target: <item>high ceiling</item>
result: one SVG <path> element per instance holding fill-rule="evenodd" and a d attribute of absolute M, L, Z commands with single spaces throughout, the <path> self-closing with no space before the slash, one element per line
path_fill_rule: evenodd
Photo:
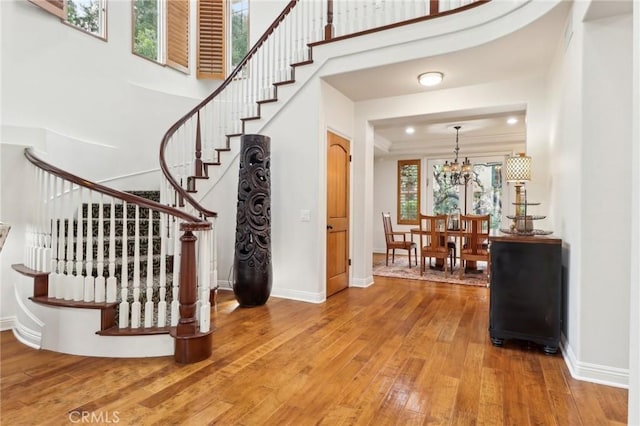
<path fill-rule="evenodd" d="M 338 74 L 326 77 L 327 81 L 351 99 L 357 101 L 405 95 L 429 91 L 450 89 L 496 81 L 507 80 L 546 73 L 563 38 L 570 2 L 561 4 L 536 22 L 510 35 L 471 49 L 353 72 Z M 526 137 L 526 105 L 511 105 L 444 114 L 417 115 L 373 122 L 376 140 L 376 156 L 415 154 L 450 156 L 455 143 L 455 125 L 461 125 L 460 136 L 460 154 L 487 153 L 509 150 L 523 150 Z M 445 76 L 443 82 L 435 88 L 426 88 L 418 84 L 417 77 L 420 73 L 433 70 L 442 71 Z M 506 124 L 507 117 L 513 117 L 518 120 L 516 124 L 510 125 Z M 404 132 L 407 126 L 415 127 L 415 132 L 410 135 Z"/>

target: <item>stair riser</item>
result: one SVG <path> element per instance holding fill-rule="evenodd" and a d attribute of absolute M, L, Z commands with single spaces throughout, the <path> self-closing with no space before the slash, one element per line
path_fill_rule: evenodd
<path fill-rule="evenodd" d="M 124 224 L 124 219 L 117 219 L 114 221 L 115 227 L 115 236 L 119 237 L 123 236 Z M 148 232 L 148 227 L 149 221 L 146 219 L 139 219 L 139 232 L 140 236 L 147 236 Z M 135 235 L 136 225 L 135 219 L 127 219 L 126 224 L 127 236 L 131 236 Z M 106 239 L 110 238 L 111 222 L 108 220 L 104 220 L 102 227 L 105 240 Z M 99 219 L 92 219 L 92 236 L 97 239 L 99 232 Z M 160 224 L 159 220 L 152 220 L 152 235 L 159 235 L 160 231 Z M 69 221 L 64 219 L 62 227 L 62 232 L 58 234 L 68 237 Z M 87 237 L 88 222 L 83 219 L 82 228 L 82 236 Z M 72 225 L 72 231 L 74 236 L 76 235 L 78 223 L 75 219 Z M 60 228 L 60 222 L 58 222 L 57 230 Z M 173 226 L 173 222 L 171 222 L 171 226 Z"/>
<path fill-rule="evenodd" d="M 148 239 L 146 236 L 139 239 L 139 255 L 146 257 L 149 252 L 148 248 Z M 160 255 L 161 246 L 160 237 L 153 237 L 152 242 L 152 255 Z M 115 257 L 118 258 L 122 257 L 123 240 L 121 236 L 115 239 Z M 127 256 L 132 258 L 135 254 L 135 245 L 133 237 L 127 237 Z M 97 260 L 98 254 L 98 241 L 96 237 L 92 241 L 92 258 Z M 110 245 L 108 239 L 105 239 L 103 245 L 103 255 L 106 261 L 109 257 L 109 253 Z M 82 248 L 83 258 L 86 258 L 87 241 L 85 239 L 82 244 Z M 63 244 L 61 253 L 63 257 L 66 255 L 68 245 L 65 240 Z M 74 242 L 71 247 L 72 249 L 72 254 L 75 255 L 77 248 L 77 243 Z"/>
<path fill-rule="evenodd" d="M 114 218 L 123 218 L 123 208 L 122 204 L 114 204 Z M 104 219 L 107 220 L 111 217 L 111 204 L 103 204 L 102 210 Z M 98 204 L 91 204 L 91 213 L 92 219 L 96 219 L 99 215 L 100 207 Z M 136 206 L 132 205 L 127 205 L 127 218 L 130 219 L 135 217 Z M 142 218 L 147 219 L 149 216 L 150 209 L 146 208 L 139 208 L 139 217 Z M 88 218 L 88 204 L 84 203 L 82 207 L 82 218 Z M 159 219 L 160 213 L 156 211 L 152 212 L 154 219 Z"/>
<path fill-rule="evenodd" d="M 147 264 L 148 264 L 147 259 L 141 260 L 140 263 L 140 270 L 139 277 L 143 287 L 146 285 Z M 129 284 L 133 283 L 134 273 L 134 263 L 132 259 L 127 259 L 127 273 Z M 121 281 L 122 273 L 122 260 L 116 258 L 114 275 L 119 282 Z M 157 255 L 153 260 L 153 275 L 155 280 L 159 277 L 160 267 L 160 259 Z M 167 256 L 165 272 L 170 275 L 173 271 L 173 256 Z M 105 279 L 109 277 L 109 262 L 105 261 L 103 265 L 103 275 Z M 94 262 L 92 270 L 91 276 L 96 277 L 98 276 L 98 267 L 97 262 Z M 86 276 L 85 272 L 86 264 L 83 262 L 79 275 Z M 75 261 L 72 270 L 72 275 L 77 275 L 76 266 Z M 64 270 L 66 273 L 66 262 L 65 264 Z"/>

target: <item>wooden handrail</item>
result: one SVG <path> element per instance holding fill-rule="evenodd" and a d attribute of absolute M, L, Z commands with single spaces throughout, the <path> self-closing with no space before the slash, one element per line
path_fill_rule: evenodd
<path fill-rule="evenodd" d="M 182 199 L 186 200 L 204 217 L 214 217 L 218 214 L 206 209 L 199 204 L 172 176 L 167 165 L 165 155 L 165 151 L 170 138 L 180 127 L 227 87 L 238 74 L 243 67 L 258 50 L 261 46 L 296 5 L 299 0 L 291 0 L 270 26 L 218 88 L 176 122 L 164 135 L 161 144 L 159 158 L 161 170 L 171 185 Z"/>
<path fill-rule="evenodd" d="M 165 152 L 172 136 L 189 120 L 198 114 L 198 120 L 196 132 L 195 150 L 196 154 L 195 164 L 196 168 L 195 177 L 203 176 L 202 171 L 200 123 L 199 112 L 231 84 L 243 68 L 297 4 L 301 0 L 290 0 L 283 10 L 222 83 L 209 95 L 172 125 L 163 137 L 160 147 L 159 158 L 161 170 L 168 181 L 175 191 L 180 199 L 185 200 L 204 217 L 218 216 L 215 212 L 209 210 L 200 205 L 176 180 L 172 175 L 167 164 Z M 415 23 L 464 11 L 488 2 L 492 0 L 476 0 L 472 3 L 442 12 L 440 10 L 439 0 L 429 0 L 430 13 L 427 15 L 353 33 L 336 37 L 334 36 L 333 9 L 333 0 L 327 0 L 327 20 L 324 29 L 324 39 L 308 43 L 309 47 L 347 39 Z"/>
<path fill-rule="evenodd" d="M 123 200 L 129 203 L 134 204 L 180 218 L 195 225 L 199 229 L 207 229 L 211 227 L 211 224 L 205 220 L 189 214 L 178 209 L 125 192 L 113 189 L 105 186 L 79 177 L 50 164 L 42 160 L 35 155 L 32 148 L 25 148 L 25 157 L 33 164 L 39 168 L 48 172 L 58 177 L 78 185 L 115 198 Z"/>
<path fill-rule="evenodd" d="M 490 2 L 492 0 L 475 0 L 474 2 L 452 9 L 442 12 L 431 13 L 427 15 L 398 22 L 360 31 L 353 33 L 335 37 L 336 36 L 308 44 L 312 47 L 344 40 L 391 29 L 430 20 L 465 11 Z M 439 6 L 439 0 L 431 0 L 433 8 L 433 3 Z"/>

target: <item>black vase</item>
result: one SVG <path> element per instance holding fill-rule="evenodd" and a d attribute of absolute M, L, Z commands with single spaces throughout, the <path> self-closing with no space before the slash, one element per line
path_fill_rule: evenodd
<path fill-rule="evenodd" d="M 271 242 L 270 227 L 271 223 L 270 204 L 270 137 L 254 134 L 241 136 L 236 228 L 233 289 L 236 299 L 242 307 L 260 306 L 266 303 L 270 295 L 272 284 Z"/>

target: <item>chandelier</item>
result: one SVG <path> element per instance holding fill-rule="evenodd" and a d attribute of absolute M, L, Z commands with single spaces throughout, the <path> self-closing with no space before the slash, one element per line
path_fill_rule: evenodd
<path fill-rule="evenodd" d="M 443 166 L 444 178 L 449 181 L 451 185 L 466 185 L 472 177 L 472 165 L 466 156 L 465 159 L 461 164 L 458 162 L 459 146 L 459 131 L 462 126 L 453 126 L 456 130 L 455 158 L 450 164 L 447 160 Z"/>

